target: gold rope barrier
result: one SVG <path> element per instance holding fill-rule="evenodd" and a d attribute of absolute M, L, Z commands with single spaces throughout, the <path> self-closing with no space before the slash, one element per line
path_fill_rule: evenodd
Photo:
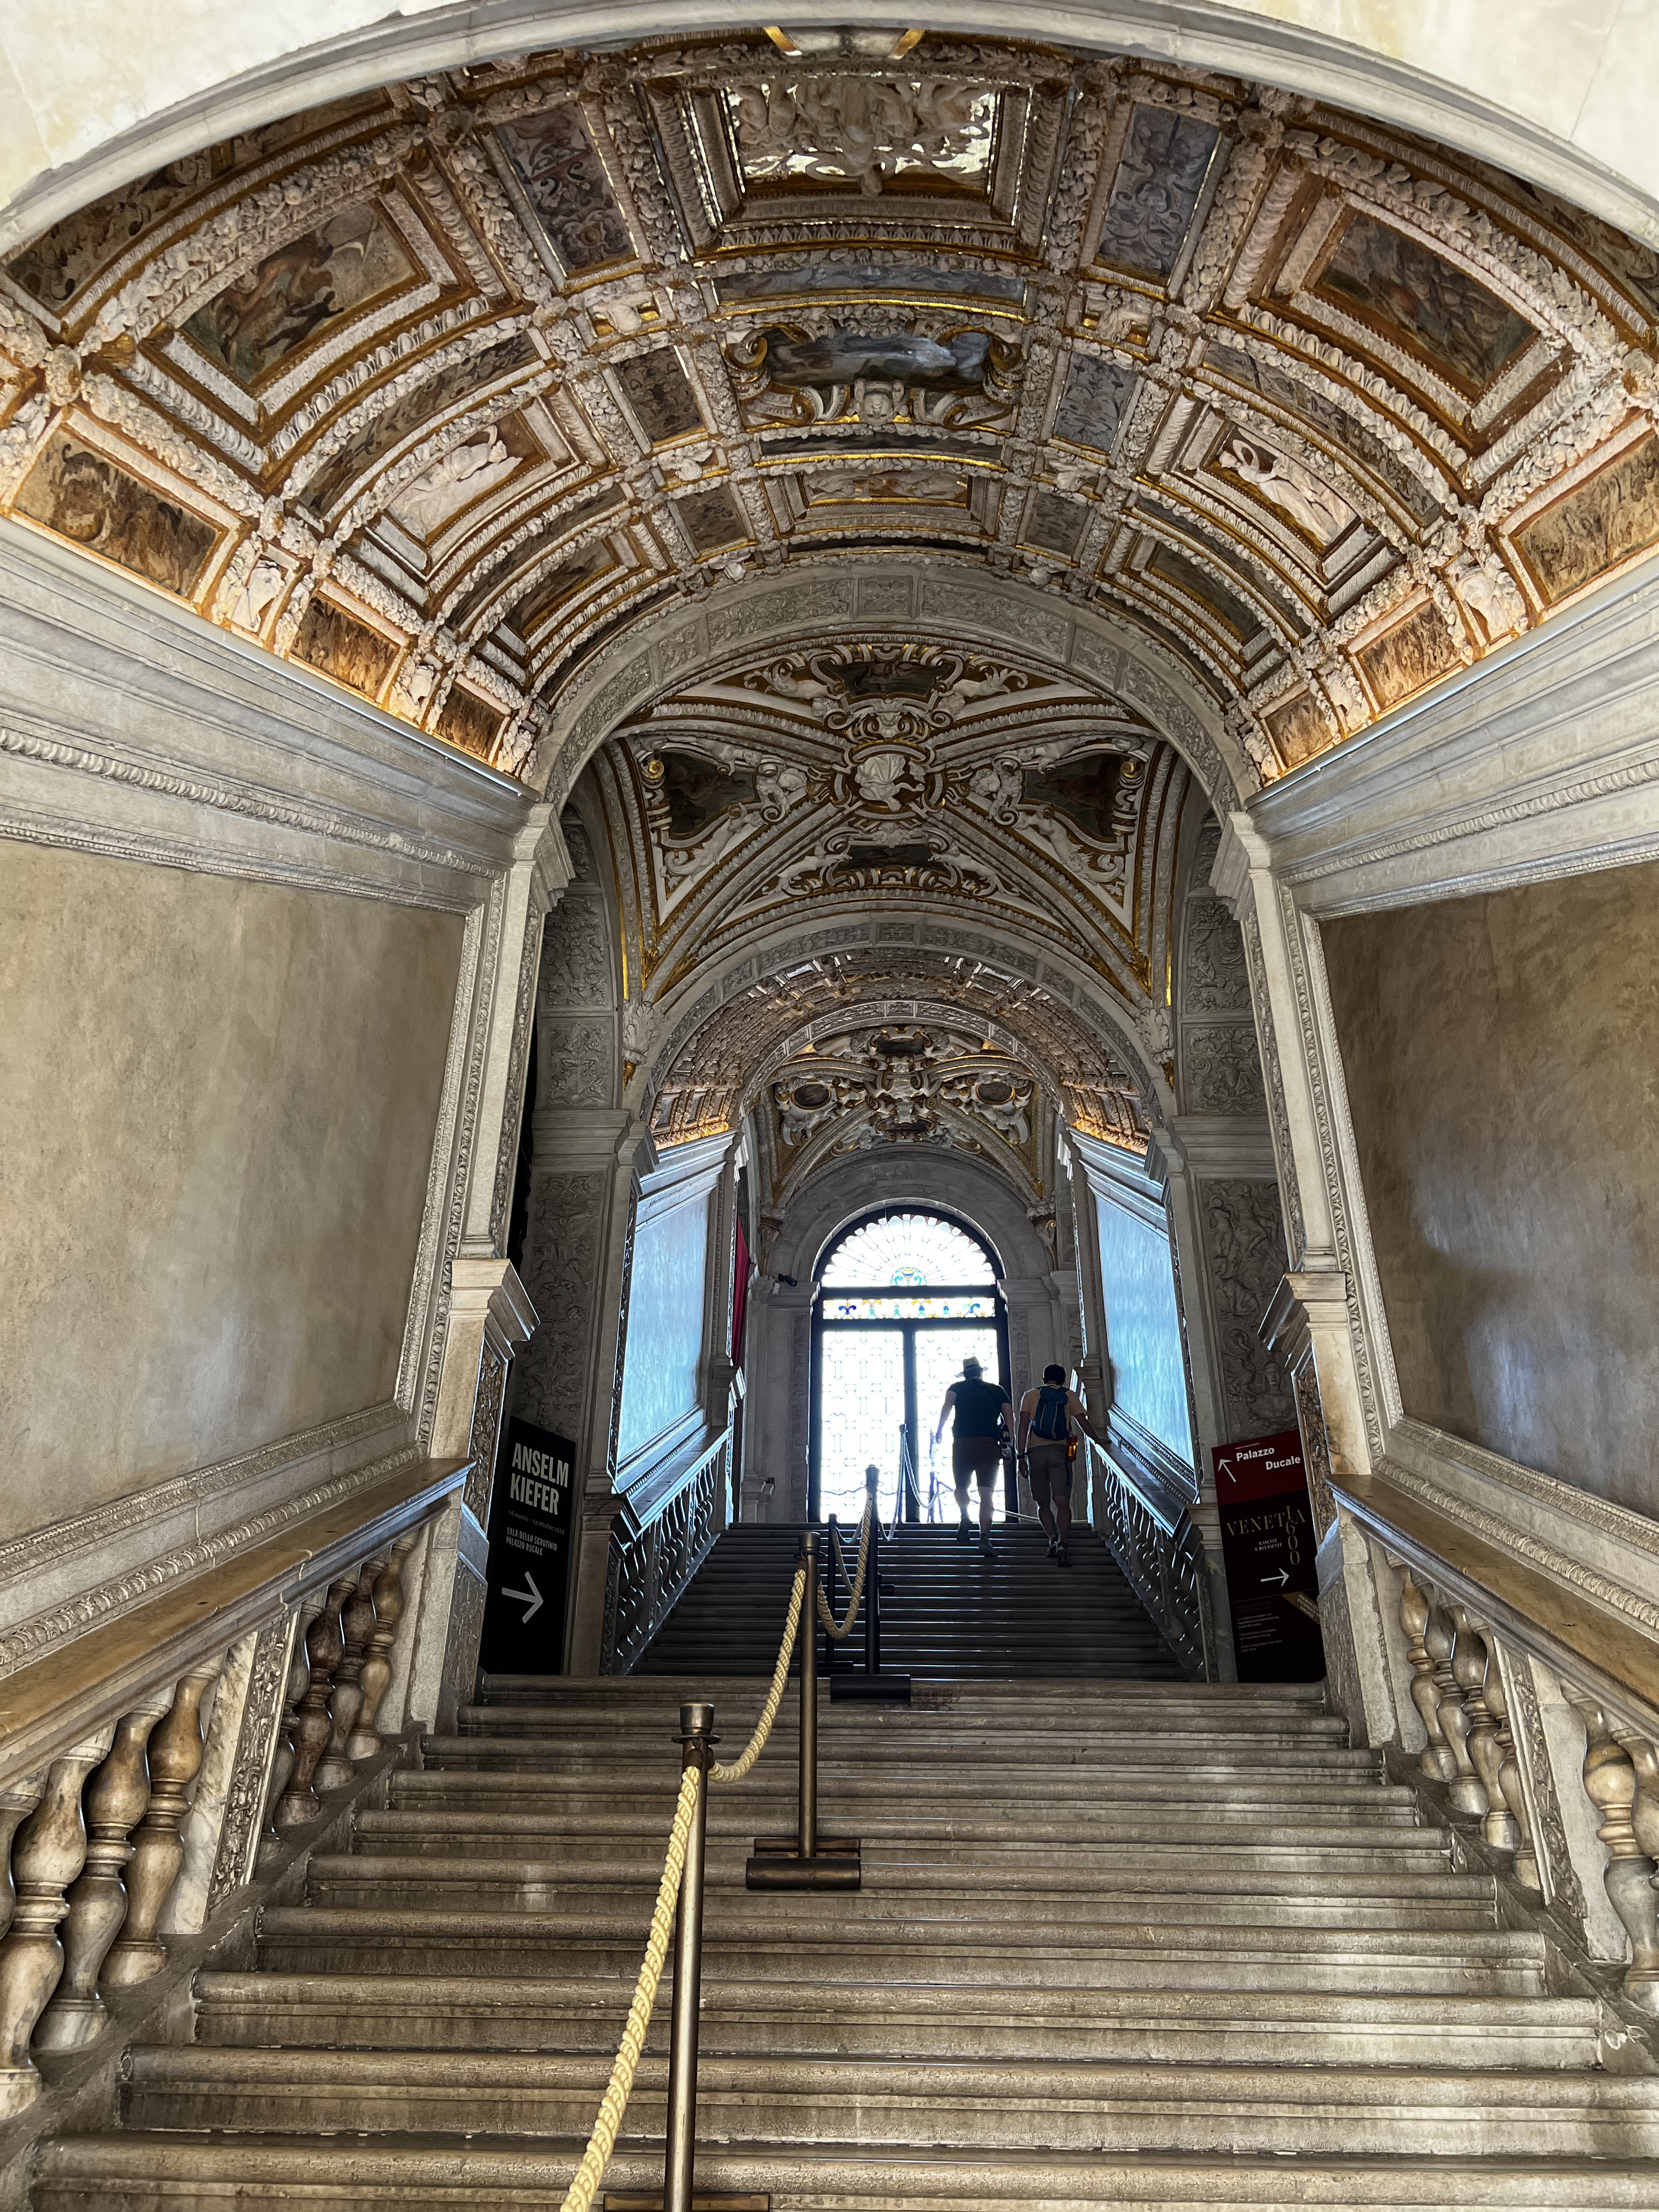
<path fill-rule="evenodd" d="M 769 1735 L 787 1680 L 801 1613 L 806 1578 L 805 1569 L 801 1566 L 796 1572 L 780 1651 L 769 1694 L 751 1739 L 738 1759 L 729 1763 L 713 1763 L 709 1771 L 712 1782 L 724 1784 L 742 1780 L 753 1767 Z"/>
<path fill-rule="evenodd" d="M 684 1773 L 649 1935 L 634 1996 L 609 2081 L 583 2159 L 562 2203 L 561 2212 L 591 2212 L 625 2113 L 654 2005 L 673 1924 L 690 1832 L 696 1813 L 702 1771 L 692 1765 Z M 804 1565 L 797 1570 L 772 1684 L 755 1730 L 743 1753 L 732 1763 L 710 1763 L 709 1779 L 723 1784 L 741 1780 L 750 1772 L 768 1741 L 787 1681 L 805 1597 L 806 1574 Z M 863 1583 L 863 1556 L 860 1553 L 859 1589 Z M 864 1531 L 867 1544 L 868 1510 Z"/>
<path fill-rule="evenodd" d="M 845 1641 L 850 1633 L 859 1609 L 866 1579 L 872 1512 L 871 1503 L 866 1499 L 860 1530 L 860 1540 L 856 1577 L 848 1578 L 852 1584 L 844 1620 L 837 1626 L 820 1583 L 817 1592 L 818 1617 L 826 1632 L 837 1642 Z M 835 1534 L 836 1552 L 843 1574 L 848 1572 L 838 1530 Z"/>
<path fill-rule="evenodd" d="M 635 1993 L 612 2070 L 582 2161 L 562 2203 L 561 2212 L 590 2212 L 621 2127 L 653 2008 L 672 1927 L 690 1830 L 695 1818 L 702 1778 L 700 1768 L 691 1765 L 684 1773 L 649 1936 Z"/>

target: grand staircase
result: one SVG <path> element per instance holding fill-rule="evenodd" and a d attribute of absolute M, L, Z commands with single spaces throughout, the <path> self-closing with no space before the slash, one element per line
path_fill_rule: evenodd
<path fill-rule="evenodd" d="M 1054 1565 L 1039 1528 L 997 1525 L 992 1560 L 981 1558 L 976 1540 L 959 1545 L 951 1526 L 901 1526 L 882 1552 L 881 1643 L 883 1668 L 931 1680 L 1180 1680 L 1181 1669 L 1100 1538 L 1085 1526 L 1073 1529 L 1067 1569 Z M 644 1655 L 635 1672 L 678 1675 L 769 1674 L 776 1650 L 775 1591 L 787 1585 L 799 1548 L 799 1530 L 742 1524 L 722 1534 L 694 1582 Z M 862 1663 L 861 1624 L 849 1646 L 848 1663 Z M 856 1560 L 856 1528 L 842 1536 L 848 1563 Z"/>
<path fill-rule="evenodd" d="M 1659 2075 L 1592 1992 L 1564 1984 L 1538 1931 L 1506 1923 L 1493 1887 L 1326 1711 L 1317 1688 L 1231 1688 L 1063 1674 L 1057 1679 L 924 1680 L 910 1709 L 823 1703 L 823 1823 L 864 1839 L 860 1894 L 747 1893 L 742 1874 L 751 1837 L 792 1825 L 797 1747 L 790 1705 L 751 1778 L 712 1792 L 697 2185 L 711 2201 L 819 2212 L 1336 2206 L 1589 2212 L 1659 2203 Z M 605 2085 L 640 1958 L 678 1778 L 677 1707 L 711 1691 L 727 1753 L 748 1735 L 762 1684 L 718 1679 L 731 1641 L 684 1680 L 502 1681 L 393 1783 L 387 1808 L 358 1814 L 347 1853 L 312 1858 L 305 1901 L 267 1911 L 248 1969 L 198 1975 L 191 2040 L 132 2051 L 119 2129 L 49 2143 L 33 2185 L 39 2212 L 190 2212 L 246 2202 L 323 2209 L 558 2206 Z M 662 2185 L 666 1991 L 601 2202 L 647 2202 Z M 751 1592 L 763 1660 L 775 1651 L 789 1561 Z"/>

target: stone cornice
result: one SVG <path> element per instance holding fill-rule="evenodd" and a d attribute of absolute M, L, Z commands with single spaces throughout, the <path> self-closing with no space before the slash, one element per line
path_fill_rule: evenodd
<path fill-rule="evenodd" d="M 1274 872 L 1304 910 L 1322 916 L 1404 904 L 1636 861 L 1659 851 L 1659 563 L 1653 560 L 1255 796 L 1243 820 L 1262 840 Z M 1224 898 L 1243 889 L 1236 840 L 1224 838 L 1212 879 Z"/>
<path fill-rule="evenodd" d="M 512 780 L 417 733 L 337 687 L 214 628 L 134 582 L 14 523 L 0 520 L 0 834 L 208 872 L 242 875 L 465 911 L 510 863 L 530 802 Z M 557 849 L 547 854 L 550 878 L 558 876 Z"/>

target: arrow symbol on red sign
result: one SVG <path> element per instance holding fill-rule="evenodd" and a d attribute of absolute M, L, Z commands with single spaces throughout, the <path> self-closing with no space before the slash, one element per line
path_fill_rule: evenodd
<path fill-rule="evenodd" d="M 526 1580 L 529 1585 L 528 1590 L 501 1589 L 504 1598 L 525 1602 L 526 1608 L 522 1620 L 526 1625 L 542 1607 L 544 1601 L 532 1574 L 526 1570 Z"/>
<path fill-rule="evenodd" d="M 1270 1583 L 1276 1579 L 1282 1589 L 1288 1583 L 1288 1571 L 1280 1570 L 1276 1577 L 1272 1576 L 1261 1578 L 1264 1583 Z M 514 1592 L 507 1595 L 518 1595 Z"/>

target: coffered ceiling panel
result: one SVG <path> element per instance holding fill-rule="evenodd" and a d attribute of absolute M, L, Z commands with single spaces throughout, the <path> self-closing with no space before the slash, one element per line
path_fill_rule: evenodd
<path fill-rule="evenodd" d="M 938 575 L 1017 577 L 1118 624 L 1206 690 L 1257 778 L 1274 778 L 1540 620 L 1659 542 L 1659 262 L 1651 251 L 1515 179 L 1306 99 L 1177 68 L 928 33 L 793 34 L 785 27 L 599 55 L 556 51 L 395 85 L 214 146 L 135 181 L 14 252 L 0 275 L 0 507 L 534 785 L 549 781 L 558 705 L 596 646 L 641 614 L 728 583 L 904 554 Z M 825 896 L 870 874 L 1018 908 L 1010 842 L 1029 847 L 1028 885 L 1072 830 L 1035 835 L 1009 777 L 1053 767 L 959 711 L 932 725 L 958 677 L 935 684 L 909 737 L 877 744 L 735 665 L 731 683 L 662 703 L 684 757 L 753 777 L 803 775 L 765 881 L 744 879 L 720 927 L 739 935 L 769 900 Z M 894 793 L 943 780 L 904 860 L 866 858 L 882 749 L 903 754 Z M 692 842 L 647 865 L 657 960 L 674 962 L 673 909 L 730 860 Z M 1071 848 L 1054 866 L 1100 897 L 1109 964 L 1145 954 L 1133 915 Z M 1118 788 L 1151 790 L 1158 729 L 1140 729 Z M 803 652 L 783 677 L 842 696 Z M 634 776 L 667 740 L 619 738 Z"/>

